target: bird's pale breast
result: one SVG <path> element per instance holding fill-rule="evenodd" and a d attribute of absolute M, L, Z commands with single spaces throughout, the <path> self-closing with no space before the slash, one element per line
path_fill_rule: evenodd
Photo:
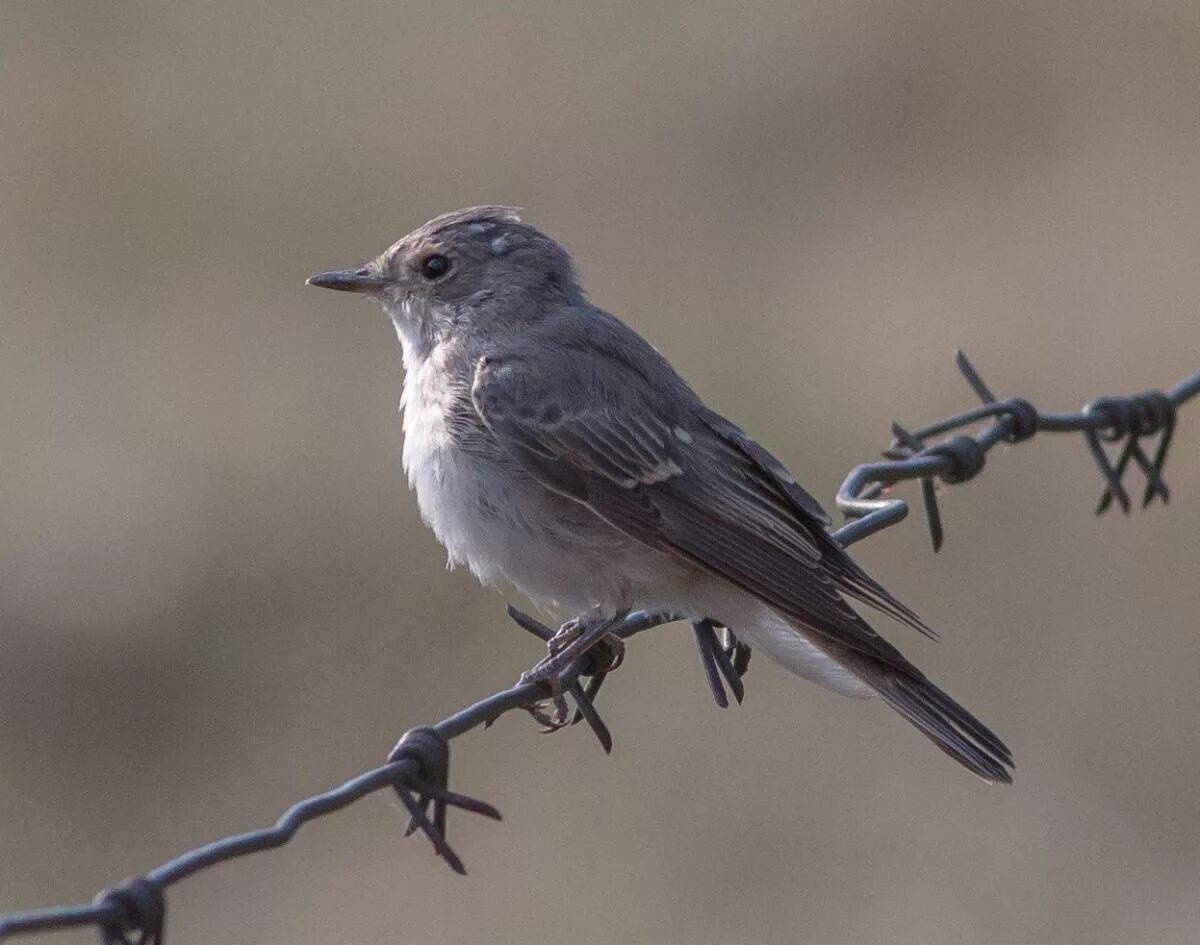
<path fill-rule="evenodd" d="M 507 582 L 545 606 L 580 612 L 598 605 L 610 609 L 633 605 L 634 588 L 644 584 L 663 557 L 608 525 L 583 505 L 550 491 L 515 463 L 479 422 L 466 434 L 454 417 L 471 406 L 463 384 L 446 384 L 444 372 L 434 371 L 427 361 L 408 370 L 402 403 L 405 433 L 403 463 L 423 518 L 447 551 L 450 566 L 465 564 L 482 583 L 493 585 Z"/>

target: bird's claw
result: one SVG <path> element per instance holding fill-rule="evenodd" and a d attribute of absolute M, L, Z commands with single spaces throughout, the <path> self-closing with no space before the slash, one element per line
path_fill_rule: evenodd
<path fill-rule="evenodd" d="M 549 691 L 549 699 L 537 702 L 527 708 L 528 713 L 543 727 L 544 732 L 552 732 L 568 725 L 568 711 L 561 679 L 558 672 L 549 665 L 551 658 L 547 657 L 538 664 L 521 674 L 519 682 L 522 686 L 531 683 L 544 685 Z M 547 705 L 553 706 L 553 713 L 548 712 Z"/>
<path fill-rule="evenodd" d="M 556 656 L 581 638 L 589 626 L 589 622 L 585 617 L 581 616 L 566 620 L 547 642 L 546 645 L 549 656 Z"/>
<path fill-rule="evenodd" d="M 567 621 L 553 635 L 546 639 L 548 655 L 520 677 L 522 682 L 540 682 L 549 684 L 553 690 L 556 680 L 577 660 L 581 660 L 588 656 L 601 641 L 613 635 L 608 631 L 620 624 L 626 615 L 625 610 L 610 618 L 600 616 L 594 613 Z M 616 643 L 609 646 L 610 665 L 593 669 L 587 666 L 582 667 L 579 675 L 590 675 L 611 670 L 623 657 L 623 645 L 614 637 Z"/>
<path fill-rule="evenodd" d="M 550 698 L 527 708 L 531 715 L 543 728 L 544 732 L 552 732 L 587 719 L 608 751 L 612 747 L 606 731 L 602 734 L 603 725 L 594 709 L 593 702 L 606 676 L 620 666 L 625 656 L 625 642 L 614 634 L 608 633 L 595 642 L 585 654 L 585 663 L 578 675 L 590 677 L 586 687 L 577 679 L 564 689 L 561 678 L 553 669 L 553 661 L 559 654 L 554 652 L 520 677 L 520 684 L 539 683 L 550 689 Z M 578 706 L 570 717 L 564 693 L 569 693 Z M 547 709 L 553 705 L 553 713 Z"/>
<path fill-rule="evenodd" d="M 594 698 L 608 673 L 617 668 L 623 660 L 625 651 L 624 641 L 615 633 L 608 632 L 622 617 L 608 622 L 576 618 L 568 622 L 556 633 L 540 622 L 510 605 L 507 609 L 509 617 L 524 629 L 547 643 L 548 655 L 520 677 L 520 684 L 538 684 L 549 690 L 549 698 L 525 708 L 546 733 L 586 721 L 606 752 L 610 752 L 613 744 L 611 734 L 594 706 Z M 563 685 L 562 673 L 577 659 L 582 661 L 575 677 L 567 686 Z M 565 697 L 569 693 L 577 708 L 570 718 Z M 590 677 L 586 686 L 579 679 L 584 676 Z M 567 653 L 570 645 L 576 648 Z"/>

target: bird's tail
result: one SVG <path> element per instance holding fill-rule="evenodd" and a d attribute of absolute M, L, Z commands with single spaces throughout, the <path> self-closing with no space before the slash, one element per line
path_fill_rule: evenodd
<path fill-rule="evenodd" d="M 1001 739 L 963 707 L 928 679 L 897 651 L 891 664 L 817 635 L 802 634 L 816 647 L 864 684 L 863 688 L 876 693 L 891 707 L 911 723 L 940 749 L 977 775 L 990 783 L 1011 783 L 1010 768 L 1015 767 L 1011 752 Z M 787 660 L 780 660 L 795 672 L 801 671 Z"/>
<path fill-rule="evenodd" d="M 729 615 L 721 614 L 741 640 L 793 672 L 840 693 L 857 696 L 878 695 L 947 754 L 987 782 L 1012 783 L 1009 769 L 1014 767 L 1011 752 L 999 737 L 916 669 L 896 650 L 890 663 L 847 646 L 759 604 L 758 609 L 737 611 L 725 602 Z"/>
<path fill-rule="evenodd" d="M 935 745 L 981 778 L 991 783 L 1011 783 L 1010 768 L 1014 767 L 1012 754 L 1002 740 L 980 721 L 924 676 L 904 674 L 888 668 L 861 674 L 889 705 L 926 735 Z"/>

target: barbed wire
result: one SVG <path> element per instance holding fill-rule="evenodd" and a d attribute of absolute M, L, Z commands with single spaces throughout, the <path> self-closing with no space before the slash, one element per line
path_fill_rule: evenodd
<path fill-rule="evenodd" d="M 384 763 L 329 791 L 296 802 L 271 827 L 233 835 L 189 851 L 149 871 L 102 891 L 91 903 L 0 914 L 0 941 L 9 936 L 84 926 L 96 926 L 104 945 L 162 945 L 166 921 L 166 889 L 211 866 L 287 844 L 305 823 L 337 811 L 372 793 L 389 788 L 395 792 L 411 818 L 404 835 L 421 832 L 454 872 L 466 873 L 463 863 L 446 839 L 447 813 L 451 807 L 500 821 L 501 815 L 493 805 L 449 790 L 449 741 L 481 726 L 487 727 L 505 712 L 523 708 L 551 727 L 586 722 L 606 752 L 612 749 L 612 736 L 593 704 L 605 677 L 621 663 L 624 640 L 648 629 L 684 618 L 679 614 L 637 612 L 627 615 L 610 636 L 563 669 L 553 688 L 544 682 L 523 682 L 483 699 L 434 724 L 406 731 Z M 884 454 L 886 461 L 854 466 L 837 493 L 837 507 L 851 520 L 831 535 L 846 546 L 904 520 L 908 504 L 886 493 L 898 481 L 919 480 L 934 551 L 944 543 L 935 480 L 947 485 L 963 484 L 979 474 L 989 451 L 1001 443 L 1022 443 L 1039 433 L 1080 431 L 1105 483 L 1096 512 L 1117 504 L 1128 514 L 1132 503 L 1122 481 L 1132 462 L 1146 479 L 1141 505 L 1170 498 L 1162 472 L 1174 432 L 1177 408 L 1200 394 L 1200 370 L 1169 390 L 1093 399 L 1076 413 L 1043 413 L 1022 397 L 998 401 L 960 350 L 955 361 L 983 405 L 913 431 L 893 423 L 893 441 Z M 707 620 L 691 624 L 704 674 L 717 704 L 728 706 L 726 686 L 740 704 L 751 651 L 727 629 Z M 509 618 L 545 642 L 555 631 L 510 605 Z M 985 422 L 983 430 L 930 443 L 930 438 Z M 1143 439 L 1158 436 L 1152 456 L 1142 447 Z M 1120 444 L 1115 462 L 1103 443 Z M 569 721 L 565 699 L 569 696 L 576 706 Z M 553 716 L 540 709 L 548 701 L 555 703 Z"/>

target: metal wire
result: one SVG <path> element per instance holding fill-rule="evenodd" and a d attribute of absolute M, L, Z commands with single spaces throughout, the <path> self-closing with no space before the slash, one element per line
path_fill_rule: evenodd
<path fill-rule="evenodd" d="M 608 672 L 618 667 L 624 644 L 609 639 L 566 667 L 553 690 L 544 682 L 521 683 L 476 702 L 433 725 L 406 732 L 383 765 L 355 777 L 336 788 L 295 803 L 269 828 L 233 835 L 189 851 L 145 873 L 102 891 L 92 903 L 0 914 L 0 937 L 94 925 L 104 945 L 161 945 L 166 924 L 166 888 L 222 862 L 286 845 L 306 822 L 338 811 L 374 792 L 391 787 L 411 816 L 407 833 L 421 831 L 454 871 L 466 873 L 461 860 L 445 840 L 447 808 L 454 807 L 499 821 L 500 813 L 488 803 L 449 791 L 449 741 L 516 709 L 525 709 L 551 728 L 585 721 L 607 752 L 613 741 L 593 702 Z M 952 485 L 968 481 L 983 470 L 987 453 L 1000 443 L 1018 443 L 1047 432 L 1080 432 L 1105 482 L 1097 513 L 1115 502 L 1127 513 L 1132 503 L 1121 479 L 1132 463 L 1146 479 L 1141 505 L 1170 498 L 1162 473 L 1173 433 L 1177 408 L 1200 394 L 1200 370 L 1168 391 L 1095 399 L 1075 413 L 1040 412 L 1024 399 L 997 400 L 961 351 L 955 361 L 983 405 L 910 432 L 895 423 L 886 461 L 862 464 L 852 469 L 837 494 L 837 506 L 851 521 L 831 534 L 846 546 L 903 520 L 909 511 L 905 501 L 885 494 L 896 482 L 919 479 L 931 538 L 936 551 L 944 540 L 933 479 Z M 727 706 L 726 684 L 739 703 L 750 652 L 727 628 L 719 638 L 717 624 L 706 620 L 692 625 L 706 678 L 718 705 Z M 683 618 L 677 614 L 653 614 L 640 611 L 629 614 L 612 634 L 623 641 L 644 630 Z M 510 606 L 510 618 L 544 641 L 554 635 L 551 629 Z M 930 443 L 930 438 L 987 422 L 981 431 Z M 1142 439 L 1158 436 L 1152 457 L 1141 447 Z M 1104 449 L 1105 443 L 1121 444 L 1115 462 Z M 569 695 L 577 707 L 569 720 L 564 698 Z"/>
<path fill-rule="evenodd" d="M 1106 484 L 1096 509 L 1103 513 L 1114 500 L 1128 514 L 1131 503 L 1121 479 L 1132 460 L 1147 479 L 1142 501 L 1143 508 L 1158 497 L 1166 504 L 1170 494 L 1161 474 L 1173 436 L 1176 409 L 1200 394 L 1200 371 L 1183 380 L 1169 392 L 1153 391 L 1121 397 L 1105 397 L 1092 400 L 1076 413 L 1043 413 L 1021 398 L 998 401 L 961 350 L 955 353 L 956 364 L 984 405 L 911 432 L 893 423 L 893 442 L 885 454 L 889 461 L 863 464 L 853 468 L 836 495 L 838 508 L 853 521 L 832 534 L 845 546 L 905 519 L 909 506 L 902 499 L 885 497 L 888 487 L 905 480 L 920 479 L 933 550 L 941 548 L 944 538 L 933 479 L 952 485 L 968 481 L 983 469 L 987 453 L 1001 442 L 1021 443 L 1040 432 L 1082 432 L 1090 453 Z M 929 445 L 929 438 L 985 421 L 991 422 L 975 436 L 960 435 Z M 1103 441 L 1124 443 L 1115 464 L 1105 451 Z M 1142 447 L 1141 440 L 1155 435 L 1159 437 L 1152 459 Z"/>

